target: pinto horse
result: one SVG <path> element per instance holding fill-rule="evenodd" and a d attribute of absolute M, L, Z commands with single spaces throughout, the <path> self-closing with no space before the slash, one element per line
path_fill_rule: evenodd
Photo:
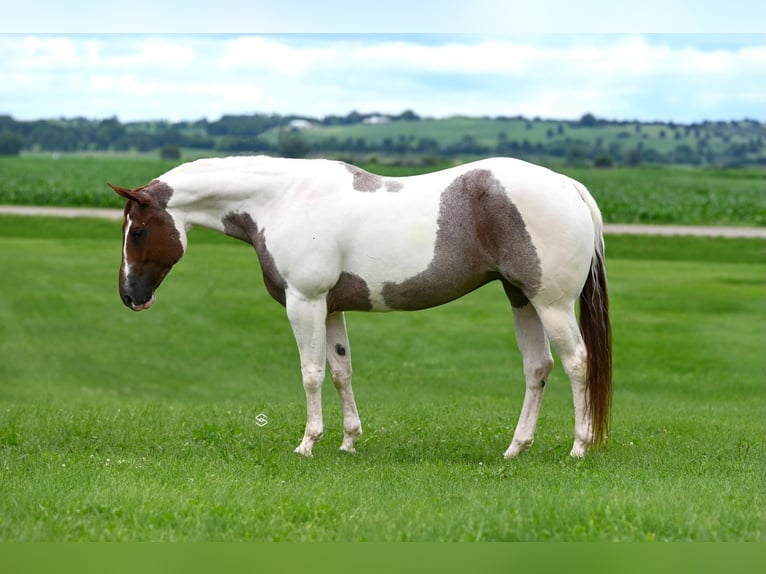
<path fill-rule="evenodd" d="M 205 159 L 180 165 L 142 187 L 132 190 L 108 184 L 126 200 L 119 291 L 124 304 L 135 311 L 147 309 L 155 302 L 155 290 L 186 250 L 188 230 L 194 226 L 210 227 L 254 246 L 267 290 L 286 310 L 298 347 L 307 402 L 307 421 L 304 435 L 295 452 L 308 457 L 323 434 L 321 391 L 327 363 L 342 405 L 345 432 L 340 450 L 353 452 L 362 429 L 351 385 L 352 367 L 344 311 L 420 310 L 452 301 L 489 282 L 499 280 L 512 306 L 517 343 L 522 353 L 526 390 L 520 417 L 505 458 L 513 458 L 531 446 L 548 375 L 553 365 L 551 342 L 572 385 L 575 421 L 572 456 L 582 457 L 589 446 L 603 443 L 607 437 L 611 396 L 611 338 L 600 210 L 586 188 L 577 181 L 539 166 L 508 158 L 488 159 L 424 175 L 396 178 L 381 177 L 340 161 L 280 159 L 260 156 Z M 574 308 L 580 299 L 580 326 Z"/>

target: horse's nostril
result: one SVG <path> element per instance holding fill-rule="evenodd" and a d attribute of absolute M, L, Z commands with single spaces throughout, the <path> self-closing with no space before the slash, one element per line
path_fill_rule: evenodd
<path fill-rule="evenodd" d="M 133 305 L 133 299 L 128 294 L 124 294 L 121 298 L 125 306 L 130 307 L 134 306 Z"/>

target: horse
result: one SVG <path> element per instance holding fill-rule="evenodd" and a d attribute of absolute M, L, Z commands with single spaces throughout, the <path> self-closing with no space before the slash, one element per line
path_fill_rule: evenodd
<path fill-rule="evenodd" d="M 553 366 L 551 343 L 571 383 L 575 422 L 572 457 L 583 457 L 587 449 L 607 443 L 612 387 L 611 334 L 601 214 L 586 186 L 564 175 L 518 159 L 490 158 L 418 176 L 382 177 L 341 161 L 243 156 L 195 160 L 178 166 L 135 190 L 107 184 L 125 200 L 119 291 L 123 304 L 137 312 L 153 306 L 156 289 L 187 248 L 187 230 L 202 225 L 253 245 L 268 293 L 285 308 L 298 348 L 308 412 L 304 435 L 294 452 L 309 457 L 324 432 L 321 395 L 327 364 L 342 405 L 344 433 L 340 450 L 353 453 L 362 428 L 352 388 L 352 364 L 344 312 L 418 310 L 448 303 L 492 281 L 501 282 L 512 309 L 517 344 L 522 354 L 525 390 L 520 416 L 505 458 L 514 458 L 532 445 L 546 382 Z M 579 298 L 580 324 L 575 313 Z"/>

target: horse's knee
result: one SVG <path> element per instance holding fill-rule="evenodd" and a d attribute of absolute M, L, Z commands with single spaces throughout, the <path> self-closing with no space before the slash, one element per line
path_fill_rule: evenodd
<path fill-rule="evenodd" d="M 554 364 L 553 358 L 549 356 L 533 363 L 525 364 L 524 368 L 527 385 L 536 388 L 540 388 L 544 387 L 546 383 Z"/>
<path fill-rule="evenodd" d="M 324 378 L 324 369 L 319 367 L 305 367 L 302 372 L 303 378 L 303 385 L 306 392 L 316 392 L 320 391 Z"/>
<path fill-rule="evenodd" d="M 351 384 L 352 376 L 352 370 L 350 366 L 348 368 L 338 369 L 331 369 L 331 376 L 334 386 L 339 390 L 347 387 Z"/>

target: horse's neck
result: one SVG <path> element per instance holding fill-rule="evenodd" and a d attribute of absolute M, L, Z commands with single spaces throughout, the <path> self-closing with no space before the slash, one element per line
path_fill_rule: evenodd
<path fill-rule="evenodd" d="M 258 212 L 267 211 L 299 175 L 293 164 L 283 159 L 259 158 L 231 158 L 203 160 L 183 165 L 169 172 L 161 178 L 175 190 L 168 207 L 181 214 L 188 224 L 220 229 L 220 220 L 232 212 L 245 212 L 256 218 Z"/>

